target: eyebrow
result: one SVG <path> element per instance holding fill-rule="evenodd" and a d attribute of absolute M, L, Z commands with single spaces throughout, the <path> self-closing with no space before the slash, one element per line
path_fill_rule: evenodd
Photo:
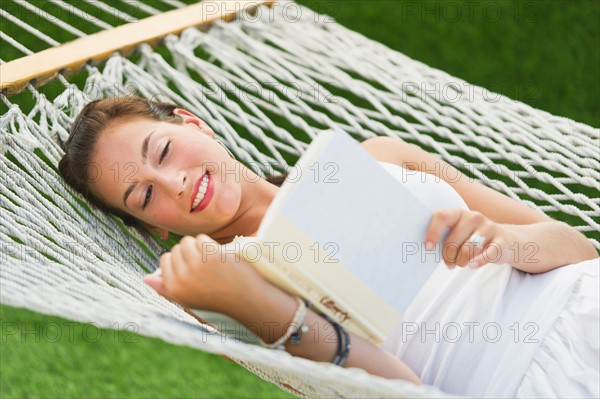
<path fill-rule="evenodd" d="M 151 131 L 146 137 L 143 141 L 142 146 L 141 154 L 142 156 L 142 162 L 145 163 L 147 162 L 147 157 L 149 146 L 149 142 L 151 137 L 155 132 L 156 131 Z M 128 207 L 127 204 L 127 200 L 129 196 L 133 191 L 137 185 L 137 181 L 132 183 L 131 183 L 127 189 L 126 190 L 123 196 L 123 202 L 126 207 Z"/>

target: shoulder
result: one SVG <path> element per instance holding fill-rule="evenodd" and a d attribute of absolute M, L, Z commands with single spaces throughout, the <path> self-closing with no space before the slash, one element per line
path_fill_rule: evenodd
<path fill-rule="evenodd" d="M 400 166 L 406 169 L 418 171 L 433 175 L 447 182 L 462 198 L 467 205 L 469 209 L 480 212 L 489 218 L 499 223 L 520 224 L 528 224 L 552 220 L 547 216 L 528 207 L 524 204 L 494 190 L 466 176 L 454 167 L 435 155 L 428 152 L 416 145 L 408 143 L 396 137 L 380 136 L 365 140 L 361 144 L 376 160 L 386 162 Z"/>
<path fill-rule="evenodd" d="M 415 169 L 414 162 L 406 162 L 414 158 L 419 148 L 398 138 L 386 136 L 379 136 L 377 137 L 369 138 L 360 143 L 365 150 L 377 160 L 401 166 L 410 169 Z"/>

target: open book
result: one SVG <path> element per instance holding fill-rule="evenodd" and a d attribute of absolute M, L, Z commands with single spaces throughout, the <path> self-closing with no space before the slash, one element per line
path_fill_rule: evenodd
<path fill-rule="evenodd" d="M 413 193 L 381 166 L 358 142 L 342 131 L 331 130 L 320 133 L 313 141 L 289 174 L 263 218 L 256 237 L 238 237 L 230 244 L 244 260 L 254 265 L 263 276 L 276 285 L 311 302 L 317 310 L 331 317 L 350 331 L 375 343 L 383 342 L 400 320 L 403 313 L 439 263 L 439 253 L 424 250 L 425 235 L 432 213 Z"/>

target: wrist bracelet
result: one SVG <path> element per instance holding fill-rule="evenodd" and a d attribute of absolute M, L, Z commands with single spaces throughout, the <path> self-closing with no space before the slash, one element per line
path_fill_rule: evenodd
<path fill-rule="evenodd" d="M 296 300 L 298 303 L 298 307 L 291 322 L 284 335 L 274 342 L 270 344 L 264 343 L 262 340 L 261 343 L 265 348 L 285 350 L 285 343 L 295 334 L 299 333 L 299 335 L 296 335 L 294 343 L 298 343 L 300 340 L 302 332 L 307 332 L 309 327 L 304 324 L 304 320 L 307 312 L 307 306 L 304 301 L 300 298 L 296 296 Z"/>
<path fill-rule="evenodd" d="M 292 344 L 296 345 L 300 343 L 303 333 L 305 333 L 309 331 L 309 326 L 305 324 L 304 325 L 304 320 L 302 320 L 302 324 L 300 328 L 299 328 L 290 336 L 289 341 Z M 307 310 L 311 308 L 311 303 L 308 301 L 304 301 L 305 306 Z"/>
<path fill-rule="evenodd" d="M 341 326 L 333 320 L 327 316 L 323 316 L 331 325 L 335 330 L 337 338 L 337 351 L 331 363 L 339 366 L 343 366 L 346 362 L 349 355 L 350 350 L 351 346 L 350 337 L 346 330 Z"/>

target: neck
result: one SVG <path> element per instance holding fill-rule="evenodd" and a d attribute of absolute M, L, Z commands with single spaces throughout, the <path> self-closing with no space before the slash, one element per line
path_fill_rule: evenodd
<path fill-rule="evenodd" d="M 230 242 L 234 239 L 236 235 L 245 236 L 255 236 L 264 216 L 279 188 L 273 184 L 255 175 L 254 180 L 242 179 L 242 198 L 238 215 L 228 224 L 218 231 L 211 234 L 211 237 L 220 244 L 225 244 Z"/>

